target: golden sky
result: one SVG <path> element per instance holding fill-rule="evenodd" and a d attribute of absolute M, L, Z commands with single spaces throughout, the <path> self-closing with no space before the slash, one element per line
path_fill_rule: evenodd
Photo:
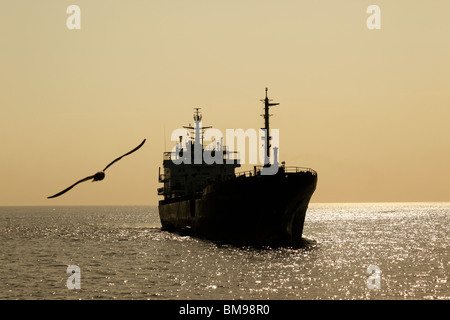
<path fill-rule="evenodd" d="M 31 1 L 1 0 L 0 5 L 0 109 L 0 205 L 157 205 L 158 167 L 162 165 L 162 152 L 171 149 L 170 135 L 173 130 L 192 122 L 193 107 L 202 107 L 204 125 L 211 125 L 223 131 L 228 128 L 260 128 L 264 88 L 269 86 L 269 96 L 281 105 L 272 109 L 271 127 L 280 129 L 280 156 L 288 165 L 312 167 L 319 173 L 318 187 L 311 202 L 363 202 L 450 201 L 450 0 L 395 0 L 331 0 L 313 1 L 291 0 L 95 0 L 47 0 Z M 58 199 L 46 198 L 78 180 L 103 169 L 110 161 L 137 146 L 145 137 L 148 141 L 140 150 L 108 168 L 104 182 L 82 183 Z M 68 5 L 77 4 L 81 10 L 81 30 L 69 30 L 66 25 Z M 369 30 L 366 25 L 368 5 L 377 4 L 381 10 L 381 30 Z"/>

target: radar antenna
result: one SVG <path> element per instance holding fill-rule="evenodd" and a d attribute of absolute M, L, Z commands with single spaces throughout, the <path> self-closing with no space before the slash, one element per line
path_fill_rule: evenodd
<path fill-rule="evenodd" d="M 265 127 L 263 128 L 265 131 L 265 138 L 266 158 L 266 162 L 265 160 L 266 165 L 269 165 L 270 153 L 270 146 L 271 148 L 270 142 L 271 138 L 269 128 L 269 117 L 272 116 L 269 112 L 269 107 L 279 105 L 279 103 L 271 103 L 272 99 L 268 99 L 268 89 L 267 87 L 265 88 L 266 94 L 265 99 L 260 100 L 265 103 L 264 104 L 264 113 L 265 114 L 261 115 L 264 119 L 265 123 Z"/>

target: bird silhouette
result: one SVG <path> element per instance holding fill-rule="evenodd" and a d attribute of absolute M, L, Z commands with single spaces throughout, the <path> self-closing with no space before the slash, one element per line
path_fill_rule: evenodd
<path fill-rule="evenodd" d="M 56 194 L 52 196 L 46 197 L 49 198 L 54 198 L 59 196 L 65 193 L 74 187 L 78 184 L 82 182 L 87 181 L 92 179 L 92 182 L 96 181 L 100 181 L 104 179 L 105 175 L 105 170 L 109 168 L 110 166 L 124 157 L 138 150 L 145 143 L 146 139 L 144 139 L 137 147 L 123 155 L 117 158 L 106 166 L 103 170 L 98 172 L 93 175 L 87 177 L 78 181 L 69 187 Z"/>

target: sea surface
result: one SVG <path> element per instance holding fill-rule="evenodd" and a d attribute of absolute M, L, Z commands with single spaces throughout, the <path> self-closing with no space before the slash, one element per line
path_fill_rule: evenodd
<path fill-rule="evenodd" d="M 106 207 L 0 207 L 0 300 L 22 299 L 48 300 L 97 299 L 185 299 L 189 300 L 256 299 L 298 300 L 303 299 L 356 299 L 360 300 L 401 299 L 450 299 L 449 272 L 449 247 L 450 203 L 367 203 L 363 204 L 310 204 L 305 221 L 304 235 L 313 244 L 304 248 L 256 248 L 225 245 L 162 231 L 156 206 Z M 67 273 L 68 266 L 78 266 L 76 273 Z"/>

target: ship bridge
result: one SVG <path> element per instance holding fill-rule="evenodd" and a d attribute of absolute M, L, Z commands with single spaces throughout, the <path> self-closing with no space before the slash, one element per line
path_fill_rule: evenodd
<path fill-rule="evenodd" d="M 164 152 L 163 163 L 163 173 L 161 173 L 161 168 L 159 168 L 159 182 L 164 183 L 164 187 L 158 188 L 158 195 L 163 195 L 165 200 L 182 196 L 189 196 L 203 191 L 206 186 L 211 183 L 222 180 L 235 174 L 235 168 L 240 167 L 240 162 L 237 152 L 229 150 L 223 143 L 223 139 L 204 148 L 203 141 L 203 136 L 206 129 L 213 128 L 210 126 L 202 127 L 202 116 L 200 112 L 200 108 L 194 108 L 194 126 L 183 126 L 183 128 L 189 130 L 186 137 L 180 136 L 179 141 L 172 152 Z"/>

